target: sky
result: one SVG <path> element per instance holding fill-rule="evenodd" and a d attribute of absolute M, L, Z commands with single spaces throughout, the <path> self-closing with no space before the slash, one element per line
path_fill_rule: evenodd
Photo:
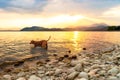
<path fill-rule="evenodd" d="M 120 0 L 0 0 L 0 30 L 11 29 L 17 30 L 26 27 L 35 26 L 39 26 L 49 28 L 56 28 L 75 27 L 83 27 L 88 26 L 94 24 L 100 24 L 102 23 L 110 25 L 120 25 L 119 20 L 120 22 Z"/>

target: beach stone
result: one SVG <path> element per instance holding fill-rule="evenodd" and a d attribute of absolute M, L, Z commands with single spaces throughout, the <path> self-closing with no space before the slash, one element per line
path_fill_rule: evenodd
<path fill-rule="evenodd" d="M 27 80 L 40 80 L 42 79 L 38 77 L 35 75 L 31 75 L 29 79 Z"/>
<path fill-rule="evenodd" d="M 120 73 L 119 73 L 115 76 L 117 76 L 119 80 L 120 80 Z"/>
<path fill-rule="evenodd" d="M 40 70 L 43 70 L 43 67 L 41 66 L 37 68 Z"/>
<path fill-rule="evenodd" d="M 8 80 L 12 80 L 12 76 L 10 75 L 3 75 L 3 79 Z"/>
<path fill-rule="evenodd" d="M 79 79 L 75 79 L 78 80 L 89 80 L 85 78 L 81 78 Z"/>
<path fill-rule="evenodd" d="M 15 79 L 18 80 L 27 80 L 23 77 L 19 77 L 21 78 Z"/>
<path fill-rule="evenodd" d="M 80 71 L 82 70 L 82 64 L 78 63 L 80 64 L 77 64 L 74 68 L 75 70 L 79 72 Z"/>
<path fill-rule="evenodd" d="M 37 73 L 38 77 L 42 77 L 46 75 L 44 74 L 38 74 Z"/>
<path fill-rule="evenodd" d="M 51 77 L 45 76 L 41 78 L 43 79 L 41 80 L 55 80 L 50 78 Z"/>
<path fill-rule="evenodd" d="M 111 76 L 106 80 L 119 80 L 117 77 Z"/>
<path fill-rule="evenodd" d="M 72 60 L 70 64 L 72 66 L 74 66 L 78 64 L 80 62 L 76 60 Z"/>
<path fill-rule="evenodd" d="M 54 74 L 54 71 L 47 71 L 45 74 L 45 75 L 50 76 Z"/>
<path fill-rule="evenodd" d="M 73 80 L 77 77 L 78 73 L 78 71 L 77 73 L 76 71 L 72 73 L 67 76 L 67 80 Z"/>
<path fill-rule="evenodd" d="M 104 71 L 100 71 L 97 73 L 101 76 L 104 76 L 106 73 L 106 71 L 102 70 Z"/>
<path fill-rule="evenodd" d="M 119 70 L 115 67 L 114 67 L 108 71 L 108 74 L 115 75 L 117 74 Z"/>
<path fill-rule="evenodd" d="M 55 75 L 58 76 L 60 75 L 58 74 L 61 74 L 63 70 L 61 69 L 56 69 L 55 71 Z"/>
<path fill-rule="evenodd" d="M 32 70 L 31 73 L 34 74 L 37 72 L 34 70 Z"/>
<path fill-rule="evenodd" d="M 88 73 L 84 72 L 80 72 L 78 76 L 79 78 L 83 78 L 88 79 Z"/>
<path fill-rule="evenodd" d="M 92 69 L 94 70 L 90 70 L 88 74 L 88 75 L 93 76 L 95 76 L 97 71 L 99 70 L 97 69 Z"/>
<path fill-rule="evenodd" d="M 74 68 L 71 68 L 67 70 L 68 75 L 69 74 L 73 72 L 75 72 Z"/>
<path fill-rule="evenodd" d="M 25 72 L 21 72 L 17 74 L 17 77 L 21 77 L 25 76 Z"/>
<path fill-rule="evenodd" d="M 46 71 L 40 70 L 39 69 L 38 74 L 44 74 L 45 72 Z"/>

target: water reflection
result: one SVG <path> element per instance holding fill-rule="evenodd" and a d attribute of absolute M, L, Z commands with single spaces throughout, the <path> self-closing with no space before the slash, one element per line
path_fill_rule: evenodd
<path fill-rule="evenodd" d="M 85 47 L 88 51 L 89 48 L 97 48 L 101 47 L 103 48 L 107 45 L 109 45 L 105 43 L 107 42 L 120 43 L 120 33 L 118 32 L 82 32 L 77 31 L 73 32 L 1 32 L 0 35 L 0 50 L 1 54 L 19 54 L 27 55 L 32 54 L 38 53 L 42 52 L 43 54 L 47 52 L 41 51 L 41 49 L 30 49 L 29 41 L 30 42 L 32 40 L 41 40 L 45 39 L 46 41 L 51 34 L 51 38 L 49 42 L 48 41 L 48 53 L 57 53 L 65 52 L 69 50 L 71 50 L 73 53 L 80 52 L 81 49 Z"/>
<path fill-rule="evenodd" d="M 31 48 L 30 51 L 31 54 L 37 54 L 38 53 L 43 54 L 47 54 L 47 50 L 44 49 L 39 47 L 35 47 L 37 48 Z"/>
<path fill-rule="evenodd" d="M 79 34 L 76 30 L 73 34 L 74 34 L 72 41 L 73 41 L 73 46 L 75 51 L 79 50 L 78 48 L 79 44 L 78 41 L 79 37 L 78 39 Z"/>

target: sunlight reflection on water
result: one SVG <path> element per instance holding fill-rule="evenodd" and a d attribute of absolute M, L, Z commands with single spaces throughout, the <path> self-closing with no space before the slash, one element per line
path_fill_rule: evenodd
<path fill-rule="evenodd" d="M 73 54 L 75 53 L 79 53 L 82 49 L 82 48 L 86 47 L 85 48 L 94 50 L 95 49 L 99 49 L 109 47 L 110 43 L 115 43 L 119 44 L 120 42 L 120 33 L 118 32 L 80 32 L 77 31 L 73 32 L 0 32 L 0 53 L 1 51 L 0 55 L 18 55 L 16 54 L 23 55 L 29 55 L 31 50 L 29 42 L 32 40 L 47 40 L 50 35 L 52 37 L 48 43 L 49 48 L 48 49 L 48 53 L 60 53 L 65 52 L 69 50 L 71 50 Z"/>

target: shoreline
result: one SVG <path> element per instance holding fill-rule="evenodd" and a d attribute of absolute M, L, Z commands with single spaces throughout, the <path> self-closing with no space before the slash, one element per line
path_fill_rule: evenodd
<path fill-rule="evenodd" d="M 40 59 L 40 55 L 38 58 L 37 56 L 33 58 L 25 60 L 25 62 L 21 62 L 17 64 L 15 62 L 16 66 L 11 65 L 4 70 L 3 71 L 0 75 L 0 80 L 119 80 L 120 78 L 120 57 L 120 46 L 118 45 L 116 45 L 110 49 L 101 51 L 97 53 L 93 53 L 86 50 L 84 50 L 81 52 L 80 53 L 71 55 L 68 53 L 62 55 L 56 54 L 49 55 L 49 58 L 47 55 L 46 58 Z"/>

